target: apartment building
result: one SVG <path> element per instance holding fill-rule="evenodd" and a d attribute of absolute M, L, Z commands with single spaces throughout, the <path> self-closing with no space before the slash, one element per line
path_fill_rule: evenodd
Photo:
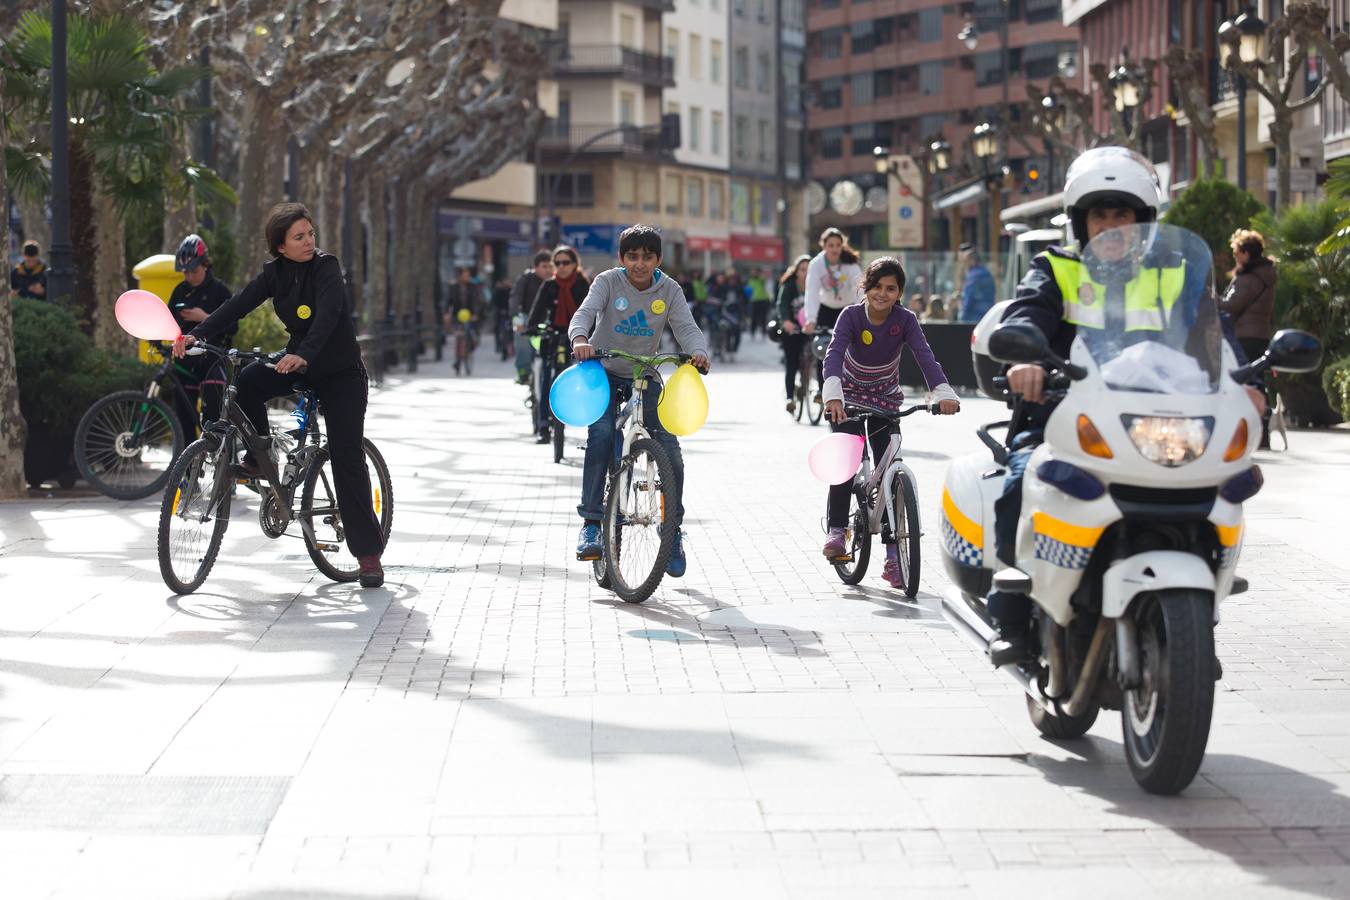
<path fill-rule="evenodd" d="M 779 232 L 780 168 L 778 132 L 780 78 L 778 46 L 780 42 L 779 12 L 776 0 L 729 0 L 731 8 L 730 24 L 731 46 L 731 111 L 730 206 L 732 259 L 740 264 L 779 263 L 785 250 Z"/>
<path fill-rule="evenodd" d="M 1062 24 L 1060 0 L 977 0 L 955 3 L 932 0 L 876 0 L 866 3 L 837 0 L 811 0 L 807 13 L 807 144 L 816 201 L 811 221 L 813 231 L 832 224 L 847 230 L 854 245 L 862 249 L 889 248 L 884 176 L 875 173 L 873 148 L 879 146 L 896 153 L 918 154 L 937 136 L 950 142 L 957 165 L 969 163 L 974 168 L 939 179 L 932 188 L 949 187 L 965 178 L 978 182 L 979 167 L 969 149 L 969 138 L 976 124 L 1003 120 L 1005 95 L 1013 105 L 1025 100 L 1028 81 L 1043 82 L 1077 63 L 1077 31 Z M 1012 176 L 1005 185 L 971 190 L 945 214 L 925 210 L 932 217 L 930 250 L 946 250 L 964 241 L 989 240 L 988 189 L 1001 191 L 997 201 L 1003 207 L 1042 195 L 1044 188 L 1031 189 L 1021 175 L 1034 165 L 1048 162 L 1014 141 L 1007 149 Z M 845 180 L 856 184 L 867 201 L 836 208 L 829 200 L 834 185 Z M 974 50 L 967 48 L 961 31 L 973 24 L 977 33 Z M 1007 73 L 1000 42 L 1006 15 Z"/>
<path fill-rule="evenodd" d="M 1338 93 L 1328 92 L 1323 99 L 1320 110 L 1323 129 L 1322 137 L 1324 158 L 1328 161 L 1350 155 L 1350 99 L 1340 97 Z M 1329 24 L 1333 31 L 1350 30 L 1350 0 L 1327 0 L 1330 15 Z"/>

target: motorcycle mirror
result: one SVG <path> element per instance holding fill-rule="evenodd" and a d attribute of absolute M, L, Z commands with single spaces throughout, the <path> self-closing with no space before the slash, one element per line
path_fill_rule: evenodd
<path fill-rule="evenodd" d="M 1322 345 L 1316 337 L 1305 331 L 1294 329 L 1282 329 L 1275 334 L 1263 356 L 1268 362 L 1269 367 L 1291 373 L 1304 373 L 1316 370 L 1321 363 L 1323 351 Z"/>
<path fill-rule="evenodd" d="M 1028 322 L 1004 322 L 991 334 L 989 342 L 989 355 L 998 362 L 1011 364 L 1022 363 L 1039 363 L 1052 354 L 1043 332 Z"/>

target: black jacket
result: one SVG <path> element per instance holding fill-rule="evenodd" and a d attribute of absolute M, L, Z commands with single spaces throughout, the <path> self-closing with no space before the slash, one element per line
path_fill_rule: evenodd
<path fill-rule="evenodd" d="M 559 296 L 559 285 L 555 278 L 543 283 L 530 309 L 528 323 L 528 329 L 536 329 L 540 324 L 554 326 L 554 318 Z M 571 294 L 578 309 L 588 294 L 590 282 L 578 274 L 573 281 Z M 566 330 L 567 326 L 563 324 L 562 330 Z"/>
<path fill-rule="evenodd" d="M 45 292 L 48 286 L 48 278 L 46 266 L 39 260 L 36 269 L 30 270 L 26 268 L 23 263 L 16 265 L 11 272 L 11 289 L 17 293 L 19 297 L 40 300 L 48 299 Z M 43 294 L 33 294 L 30 289 L 33 284 L 41 284 L 44 290 Z"/>
<path fill-rule="evenodd" d="M 513 286 L 511 296 L 511 307 L 513 314 L 518 313 L 528 315 L 544 281 L 537 276 L 531 268 L 525 271 L 517 280 Z"/>
<path fill-rule="evenodd" d="M 180 328 L 185 332 L 190 331 L 197 323 L 186 322 L 181 315 L 184 310 L 190 308 L 198 308 L 209 314 L 213 313 L 231 297 L 231 291 L 227 286 L 208 271 L 207 276 L 200 286 L 194 288 L 184 281 L 175 286 L 169 300 L 169 308 Z M 226 347 L 237 331 L 237 324 L 223 331 L 223 342 Z"/>
<path fill-rule="evenodd" d="M 320 377 L 356 366 L 362 361 L 354 326 L 348 309 L 341 265 L 335 256 L 317 250 L 313 259 L 298 264 L 281 256 L 265 264 L 261 273 L 240 292 L 222 305 L 204 322 L 197 325 L 191 333 L 195 337 L 209 341 L 271 297 L 275 312 L 290 335 L 286 350 L 307 360 L 310 377 Z"/>

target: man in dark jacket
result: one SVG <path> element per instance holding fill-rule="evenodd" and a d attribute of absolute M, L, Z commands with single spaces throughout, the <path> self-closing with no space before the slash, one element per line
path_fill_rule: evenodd
<path fill-rule="evenodd" d="M 40 258 L 40 247 L 36 241 L 29 240 L 23 244 L 23 259 L 11 272 L 11 290 L 17 297 L 41 300 L 46 299 L 47 281 L 47 270 Z"/>
<path fill-rule="evenodd" d="M 1234 277 L 1219 304 L 1220 311 L 1231 321 L 1238 343 L 1249 360 L 1258 359 L 1265 351 L 1274 330 L 1275 287 L 1277 278 L 1275 263 L 1264 256 L 1264 237 L 1258 232 L 1240 229 L 1231 238 L 1231 246 L 1237 267 Z M 1260 449 L 1269 449 L 1269 431 L 1270 409 L 1264 415 Z"/>
<path fill-rule="evenodd" d="M 542 249 L 533 257 L 533 269 L 525 272 L 518 278 L 512 289 L 510 307 L 517 321 L 515 343 L 517 384 L 528 384 L 529 373 L 533 360 L 533 349 L 525 332 L 525 322 L 543 283 L 553 277 L 554 271 L 552 252 Z"/>

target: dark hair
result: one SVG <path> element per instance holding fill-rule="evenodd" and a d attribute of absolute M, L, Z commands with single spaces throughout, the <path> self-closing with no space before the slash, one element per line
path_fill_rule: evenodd
<path fill-rule="evenodd" d="M 265 236 L 272 258 L 279 258 L 281 254 L 278 248 L 285 242 L 288 231 L 294 223 L 303 219 L 313 223 L 313 218 L 306 206 L 297 202 L 283 202 L 274 206 L 270 212 L 265 227 Z"/>
<path fill-rule="evenodd" d="M 779 285 L 785 285 L 796 276 L 797 269 L 803 261 L 809 263 L 811 258 L 809 254 L 803 254 L 788 266 L 779 280 Z"/>
<path fill-rule="evenodd" d="M 845 263 L 854 264 L 859 262 L 858 252 L 850 246 L 847 236 L 837 227 L 828 227 L 820 234 L 819 245 L 823 248 L 828 238 L 835 237 L 839 238 L 843 245 L 840 256 L 840 260 Z"/>
<path fill-rule="evenodd" d="M 662 241 L 660 232 L 651 226 L 636 224 L 626 229 L 620 234 L 619 243 L 619 252 L 620 258 L 631 251 L 644 250 L 652 252 L 659 258 L 662 254 Z"/>
<path fill-rule="evenodd" d="M 895 277 L 902 296 L 906 283 L 907 277 L 899 260 L 893 257 L 878 257 L 870 263 L 864 275 L 863 288 L 864 293 L 878 286 L 882 278 L 889 275 Z"/>
<path fill-rule="evenodd" d="M 537 266 L 544 263 L 551 263 L 553 254 L 547 250 L 540 250 L 534 255 L 533 262 L 533 266 Z"/>
<path fill-rule="evenodd" d="M 37 241 L 29 239 L 22 244 L 23 254 L 27 256 L 38 256 L 40 253 L 40 247 Z"/>
<path fill-rule="evenodd" d="M 557 255 L 561 253 L 569 256 L 573 262 L 579 266 L 579 256 L 577 252 L 571 245 L 561 244 L 554 249 L 550 255 L 550 261 L 555 260 Z"/>

